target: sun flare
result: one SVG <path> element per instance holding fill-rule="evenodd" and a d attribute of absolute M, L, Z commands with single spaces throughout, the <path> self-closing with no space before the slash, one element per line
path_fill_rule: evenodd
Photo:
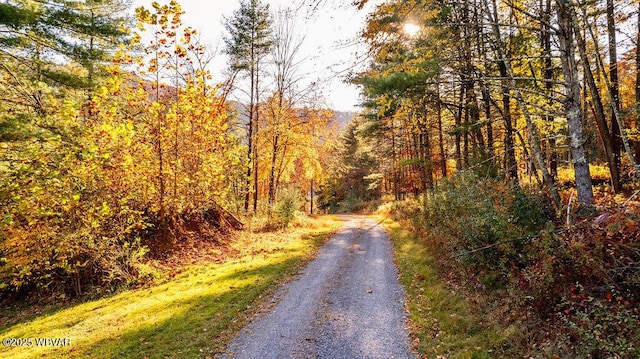
<path fill-rule="evenodd" d="M 412 37 L 416 36 L 419 32 L 420 31 L 420 27 L 417 25 L 413 23 L 407 23 L 403 25 L 403 30 L 408 36 Z"/>

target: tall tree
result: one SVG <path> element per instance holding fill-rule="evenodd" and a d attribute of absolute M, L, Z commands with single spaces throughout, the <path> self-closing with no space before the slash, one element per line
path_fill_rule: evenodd
<path fill-rule="evenodd" d="M 247 154 L 248 162 L 244 209 L 248 213 L 250 198 L 250 185 L 253 177 L 253 211 L 257 212 L 258 196 L 258 153 L 257 142 L 259 113 L 258 108 L 260 101 L 260 87 L 261 67 L 273 44 L 272 35 L 272 21 L 268 4 L 264 4 L 259 0 L 243 0 L 240 4 L 240 8 L 236 10 L 231 18 L 226 19 L 225 27 L 228 33 L 224 39 L 226 46 L 226 52 L 230 57 L 230 67 L 234 70 L 244 72 L 249 78 L 249 94 L 248 113 L 247 136 L 248 147 Z"/>
<path fill-rule="evenodd" d="M 604 152 L 610 172 L 612 186 L 615 192 L 620 192 L 621 186 L 619 172 L 620 164 L 619 153 L 620 155 L 619 142 L 618 146 L 617 156 L 616 154 L 614 140 L 606 120 L 606 118 L 603 101 L 595 78 L 591 68 L 591 60 L 588 55 L 586 42 L 579 30 L 574 30 L 576 45 L 582 62 L 583 76 L 589 92 L 591 96 L 592 106 L 597 127 L 603 147 Z M 616 119 L 614 114 L 612 120 Z"/>
<path fill-rule="evenodd" d="M 636 133 L 640 132 L 640 2 L 638 2 L 637 15 L 637 20 L 636 39 L 635 44 L 636 48 L 635 55 L 636 75 L 635 82 L 635 127 Z M 640 163 L 640 139 L 636 139 L 634 143 L 634 150 L 635 160 Z"/>
<path fill-rule="evenodd" d="M 596 48 L 594 55 L 596 64 L 599 72 L 601 74 L 605 84 L 609 101 L 613 105 L 616 101 L 616 95 L 614 92 L 614 86 L 607 75 L 606 69 L 602 57 L 599 52 L 598 39 L 592 26 L 587 24 L 586 29 L 590 36 Z M 623 116 L 618 106 L 611 106 L 613 114 L 612 119 L 615 120 L 619 130 L 620 140 L 623 146 L 631 164 L 636 172 L 636 173 L 640 173 L 640 166 L 635 159 L 627 133 L 626 129 L 623 126 Z M 575 15 L 573 18 L 575 29 L 579 28 L 576 24 Z M 574 7 L 572 0 L 565 0 L 570 4 Z"/>
<path fill-rule="evenodd" d="M 611 135 L 613 155 L 616 169 L 620 168 L 621 153 L 622 141 L 621 132 L 616 115 L 620 110 L 619 80 L 618 69 L 616 30 L 616 22 L 614 12 L 614 0 L 606 0 L 606 11 L 607 25 L 609 60 L 610 91 L 613 101 L 611 104 L 612 108 L 611 115 Z M 618 193 L 622 190 L 620 179 L 619 171 L 611 172 L 614 191 Z"/>
<path fill-rule="evenodd" d="M 296 91 L 296 85 L 300 79 L 297 71 L 300 63 L 299 52 L 304 38 L 299 36 L 291 19 L 292 13 L 290 9 L 280 9 L 275 14 L 274 42 L 271 51 L 273 66 L 273 75 L 276 87 L 272 100 L 267 103 L 270 127 L 269 142 L 271 152 L 270 167 L 268 178 L 268 203 L 270 208 L 276 199 L 277 185 L 277 170 L 278 158 L 286 144 L 286 138 L 283 142 L 283 136 L 287 136 L 287 132 L 294 130 L 296 126 L 292 118 L 293 110 L 303 91 Z"/>
<path fill-rule="evenodd" d="M 548 170 L 545 163 L 540 145 L 539 131 L 531 116 L 530 111 L 523 94 L 523 89 L 518 86 L 514 70 L 508 54 L 501 34 L 498 13 L 498 8 L 495 0 L 491 4 L 491 8 L 488 0 L 483 0 L 484 6 L 486 10 L 486 15 L 490 22 L 493 35 L 492 41 L 495 51 L 500 59 L 505 59 L 504 64 L 509 85 L 514 89 L 516 99 L 518 103 L 527 126 L 529 137 L 529 145 L 533 151 L 536 164 L 542 173 L 543 180 L 547 186 L 556 207 L 560 208 L 561 204 L 561 200 L 553 179 Z"/>
<path fill-rule="evenodd" d="M 575 57 L 575 43 L 574 37 L 579 30 L 573 27 L 575 12 L 572 4 L 566 0 L 558 0 L 559 36 L 560 51 L 562 52 L 562 64 L 565 81 L 565 103 L 567 118 L 569 129 L 569 137 L 579 203 L 589 205 L 593 203 L 593 193 L 589 166 L 589 162 L 584 144 L 582 111 L 580 103 L 580 86 Z"/>
<path fill-rule="evenodd" d="M 0 37 L 2 45 L 2 57 L 9 56 L 29 66 L 38 78 L 56 84 L 89 89 L 93 87 L 100 70 L 99 65 L 104 64 L 126 36 L 125 28 L 129 20 L 124 14 L 128 6 L 126 2 L 118 0 L 99 0 L 77 1 L 53 0 L 42 1 L 29 0 L 25 1 L 7 1 L 0 4 L 0 25 L 4 28 Z M 61 57 L 65 61 L 69 61 L 79 66 L 84 70 L 81 74 L 75 73 L 66 68 L 56 65 L 61 62 Z"/>
<path fill-rule="evenodd" d="M 540 0 L 539 8 L 541 13 L 541 45 L 542 69 L 545 94 L 548 106 L 552 109 L 553 103 L 552 97 L 554 85 L 553 81 L 555 73 L 553 65 L 552 49 L 551 44 L 551 28 L 550 23 L 552 15 L 552 0 Z M 547 141 L 547 157 L 551 174 L 556 181 L 558 177 L 558 156 L 557 152 L 555 131 L 553 131 L 554 117 L 552 114 L 545 114 L 543 117 L 552 134 Z"/>

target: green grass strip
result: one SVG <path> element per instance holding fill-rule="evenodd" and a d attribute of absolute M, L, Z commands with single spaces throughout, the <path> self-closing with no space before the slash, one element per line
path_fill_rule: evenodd
<path fill-rule="evenodd" d="M 429 358 L 470 359 L 494 358 L 502 355 L 509 345 L 505 341 L 506 331 L 495 327 L 489 324 L 489 319 L 483 317 L 469 300 L 446 284 L 441 277 L 437 262 L 425 243 L 414 233 L 405 229 L 398 223 L 387 220 L 385 224 L 395 246 L 396 258 L 400 271 L 400 280 L 405 289 L 407 297 L 407 306 L 410 317 L 410 329 L 413 339 L 413 346 L 419 353 Z M 499 354 L 495 348 L 501 348 Z"/>
<path fill-rule="evenodd" d="M 0 328 L 0 338 L 63 338 L 70 341 L 70 345 L 62 346 L 44 345 L 34 342 L 31 347 L 11 347 L 0 345 L 0 358 L 207 358 L 221 352 L 227 343 L 248 320 L 260 298 L 269 293 L 281 282 L 298 271 L 302 265 L 312 258 L 321 244 L 340 226 L 334 221 L 333 225 L 324 225 L 314 229 L 299 229 L 293 234 L 257 235 L 253 248 L 242 257 L 223 263 L 211 263 L 192 266 L 166 283 L 145 289 L 126 291 L 105 299 L 94 300 L 70 307 L 55 310 L 35 317 L 28 321 Z"/>

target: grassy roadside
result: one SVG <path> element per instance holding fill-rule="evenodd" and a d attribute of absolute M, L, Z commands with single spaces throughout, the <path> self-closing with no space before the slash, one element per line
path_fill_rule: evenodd
<path fill-rule="evenodd" d="M 0 327 L 0 338 L 69 338 L 72 345 L 60 347 L 34 345 L 30 347 L 12 347 L 0 346 L 0 358 L 179 358 L 212 357 L 223 350 L 225 345 L 257 309 L 252 305 L 297 271 L 312 258 L 321 244 L 341 226 L 340 221 L 333 218 L 322 217 L 286 232 L 250 234 L 240 235 L 233 243 L 238 254 L 232 258 L 218 263 L 207 262 L 192 265 L 165 283 L 147 288 L 123 292 L 108 298 L 91 301 L 39 315 L 25 322 Z"/>
<path fill-rule="evenodd" d="M 410 320 L 410 327 L 414 349 L 425 358 L 471 358 L 475 359 L 505 356 L 504 352 L 509 350 L 507 338 L 512 328 L 500 328 L 490 323 L 491 319 L 479 312 L 472 299 L 447 284 L 442 278 L 437 261 L 430 252 L 426 244 L 414 233 L 404 228 L 397 222 L 386 220 L 384 225 L 391 237 L 395 247 L 397 263 L 401 273 L 400 280 L 405 289 Z"/>

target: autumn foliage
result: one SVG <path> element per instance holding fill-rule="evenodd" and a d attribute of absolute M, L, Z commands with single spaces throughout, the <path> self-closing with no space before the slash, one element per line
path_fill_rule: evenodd
<path fill-rule="evenodd" d="M 156 14 L 140 11 L 138 15 L 140 30 L 153 27 L 156 34 L 150 52 L 134 61 L 133 48 L 123 48 L 116 56 L 117 62 L 107 68 L 111 74 L 93 93 L 89 101 L 56 98 L 52 95 L 47 98 L 46 113 L 36 120 L 52 129 L 36 138 L 4 144 L 3 151 L 11 156 L 3 165 L 1 200 L 3 240 L 0 244 L 0 293 L 13 295 L 35 292 L 41 295 L 82 294 L 87 285 L 110 285 L 135 281 L 141 274 L 138 265 L 146 252 L 145 240 L 172 240 L 186 217 L 220 210 L 229 205 L 229 169 L 239 164 L 234 137 L 228 129 L 228 112 L 216 89 L 205 84 L 210 77 L 204 70 L 183 71 L 191 64 L 190 54 L 201 50 L 191 42 L 192 30 L 180 28 L 180 7 L 173 3 L 169 6 L 155 7 Z M 171 86 L 164 77 L 169 69 L 180 76 L 181 82 Z M 169 59 L 179 61 L 173 68 L 166 65 Z"/>
<path fill-rule="evenodd" d="M 57 67 L 92 85 L 80 89 L 33 74 L 29 70 L 42 65 L 43 57 L 27 58 L 20 64 L 15 56 L 3 56 L 2 87 L 8 95 L 0 104 L 0 233 L 0 296 L 11 299 L 46 299 L 81 295 L 95 291 L 111 291 L 117 286 L 143 283 L 155 274 L 148 264 L 148 251 L 154 251 L 155 258 L 163 257 L 162 251 L 186 247 L 191 238 L 216 242 L 227 231 L 241 228 L 247 212 L 242 210 L 245 198 L 254 197 L 254 215 L 266 215 L 275 230 L 289 225 L 305 204 L 303 196 L 325 177 L 323 157 L 333 147 L 332 111 L 317 108 L 313 102 L 293 103 L 288 92 L 276 91 L 267 99 L 257 99 L 250 108 L 257 121 L 251 124 L 254 134 L 245 133 L 241 106 L 226 100 L 234 78 L 216 84 L 207 67 L 213 55 L 199 40 L 198 32 L 182 24 L 183 10 L 175 0 L 165 5 L 154 3 L 149 9 L 142 7 L 135 10 L 137 25 L 119 45 L 109 48 L 112 58 L 100 62 L 58 65 L 52 60 L 46 66 Z M 43 21 L 34 13 L 33 26 Z M 24 54 L 23 48 L 15 47 L 15 54 Z M 11 26 L 24 26 L 19 18 Z M 95 39 L 96 46 L 107 46 Z"/>

